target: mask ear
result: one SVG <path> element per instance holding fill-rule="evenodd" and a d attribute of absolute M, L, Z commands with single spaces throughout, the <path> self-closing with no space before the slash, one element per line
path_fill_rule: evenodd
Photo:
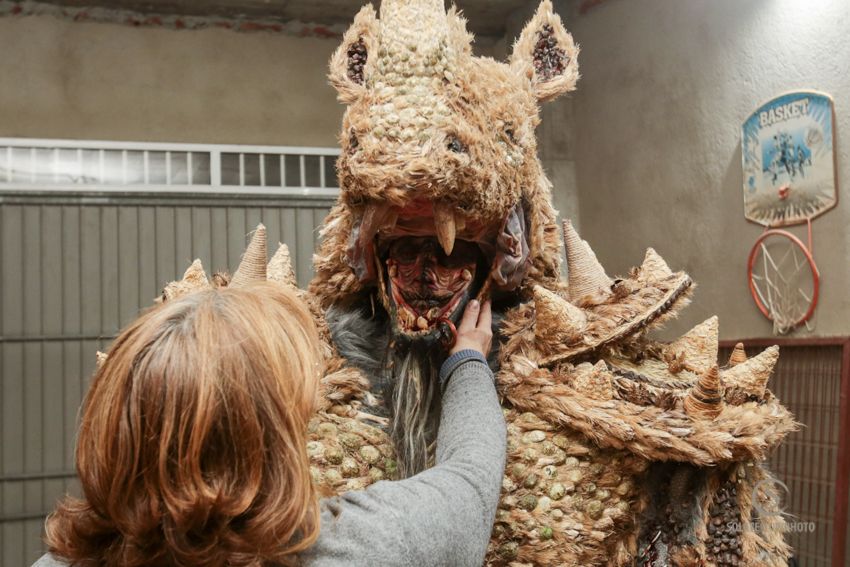
<path fill-rule="evenodd" d="M 355 17 L 353 23 L 343 37 L 343 42 L 333 55 L 330 62 L 329 80 L 338 92 L 338 97 L 341 102 L 349 104 L 355 101 L 365 93 L 365 83 L 368 69 L 367 64 L 376 52 L 378 22 L 374 8 L 371 4 L 363 7 Z"/>
<path fill-rule="evenodd" d="M 525 27 L 515 44 L 511 58 L 511 67 L 531 82 L 532 89 L 539 102 L 551 100 L 560 95 L 574 90 L 579 77 L 577 59 L 579 50 L 572 37 L 565 29 L 560 17 L 553 12 L 551 0 L 544 0 L 531 20 Z"/>

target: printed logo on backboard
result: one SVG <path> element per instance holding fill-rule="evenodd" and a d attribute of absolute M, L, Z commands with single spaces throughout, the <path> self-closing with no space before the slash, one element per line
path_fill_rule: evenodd
<path fill-rule="evenodd" d="M 834 116 L 832 99 L 827 95 L 811 91 L 801 91 L 784 94 L 762 105 L 742 125 L 743 185 L 745 216 L 749 220 L 771 227 L 798 224 L 815 217 L 835 206 L 837 199 L 834 151 Z"/>

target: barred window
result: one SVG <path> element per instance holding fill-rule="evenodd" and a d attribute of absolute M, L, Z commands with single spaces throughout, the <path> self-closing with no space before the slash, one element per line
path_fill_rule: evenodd
<path fill-rule="evenodd" d="M 0 139 L 0 189 L 25 190 L 29 189 L 118 191 L 149 190 L 158 192 L 289 193 L 329 196 L 337 192 L 338 183 L 334 164 L 340 151 L 334 148 L 139 143 L 56 140 Z"/>

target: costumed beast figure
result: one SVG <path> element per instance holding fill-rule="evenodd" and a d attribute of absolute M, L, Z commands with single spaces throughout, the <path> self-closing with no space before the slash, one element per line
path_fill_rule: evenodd
<path fill-rule="evenodd" d="M 346 107 L 338 166 L 341 196 L 322 228 L 323 243 L 315 258 L 316 276 L 304 298 L 312 308 L 327 343 L 322 410 L 312 424 L 309 447 L 315 481 L 327 494 L 365 487 L 378 479 L 406 477 L 430 466 L 440 407 L 437 372 L 454 337 L 454 326 L 470 298 L 492 298 L 498 346 L 492 360 L 508 426 L 508 461 L 486 565 L 585 566 L 781 566 L 789 554 L 774 481 L 762 465 L 767 453 L 795 426 L 792 417 L 765 387 L 779 354 L 775 346 L 748 360 L 740 345 L 726 366 L 717 367 L 717 320 L 713 317 L 673 343 L 655 342 L 648 334 L 688 303 L 692 284 L 688 274 L 672 271 L 653 250 L 626 277 L 611 279 L 568 221 L 562 228 L 568 279 L 560 278 L 561 241 L 547 179 L 537 158 L 535 128 L 539 121 L 538 104 L 573 90 L 577 79 L 577 48 L 547 0 L 524 29 L 507 64 L 471 55 L 471 36 L 457 10 L 445 11 L 442 0 L 383 0 L 379 16 L 370 5 L 360 11 L 331 62 L 330 78 Z M 265 229 L 259 227 L 234 278 L 218 276 L 211 285 L 197 262 L 164 292 L 164 300 L 196 287 L 267 278 L 295 286 L 285 245 L 266 267 Z"/>

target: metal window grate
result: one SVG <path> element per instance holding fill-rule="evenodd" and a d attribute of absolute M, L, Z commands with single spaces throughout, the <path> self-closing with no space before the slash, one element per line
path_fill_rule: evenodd
<path fill-rule="evenodd" d="M 103 194 L 78 190 L 58 193 L 30 190 L 20 193 L 0 191 L 0 566 L 31 565 L 44 551 L 42 533 L 46 514 L 52 511 L 58 498 L 68 490 L 80 494 L 74 475 L 74 442 L 79 408 L 94 368 L 96 350 L 105 350 L 119 329 L 152 304 L 166 283 L 179 277 L 194 258 L 200 258 L 209 273 L 237 267 L 255 226 L 265 224 L 272 253 L 277 242 L 288 244 L 299 285 L 305 287 L 312 277 L 312 258 L 321 224 L 335 202 L 333 198 L 278 195 L 252 196 L 233 195 Z"/>
<path fill-rule="evenodd" d="M 80 493 L 74 474 L 73 451 L 77 412 L 94 367 L 94 351 L 103 350 L 117 331 L 153 302 L 165 283 L 179 277 L 194 258 L 200 258 L 210 272 L 237 266 L 254 226 L 265 223 L 270 243 L 288 243 L 298 280 L 304 287 L 312 276 L 312 257 L 321 224 L 338 196 L 334 167 L 337 149 L 231 145 L 167 144 L 0 138 L 0 565 L 29 565 L 44 552 L 42 534 L 45 516 L 65 491 Z"/>
<path fill-rule="evenodd" d="M 233 193 L 270 194 L 333 197 L 339 192 L 334 165 L 339 149 L 266 146 L 135 143 L 104 141 L 9 139 L 0 138 L 0 190 L 30 191 L 49 190 L 112 192 L 140 191 L 162 193 Z"/>
<path fill-rule="evenodd" d="M 842 382 L 847 371 L 844 367 L 845 347 L 842 342 L 827 340 L 805 344 L 805 340 L 792 341 L 755 341 L 768 344 L 774 342 L 781 343 L 781 356 L 769 385 L 772 391 L 792 412 L 802 427 L 786 439 L 769 458 L 770 467 L 787 488 L 784 498 L 783 509 L 790 527 L 787 540 L 793 549 L 799 565 L 810 567 L 829 567 L 843 564 L 836 555 L 836 542 L 843 548 L 846 544 L 842 522 L 835 516 L 836 500 L 848 497 L 838 488 L 842 480 L 837 466 L 847 448 L 840 427 Z M 719 359 L 724 364 L 731 352 L 731 345 L 721 348 Z M 747 350 L 750 355 L 761 351 L 762 345 Z M 743 341 L 751 346 L 754 341 Z"/>

